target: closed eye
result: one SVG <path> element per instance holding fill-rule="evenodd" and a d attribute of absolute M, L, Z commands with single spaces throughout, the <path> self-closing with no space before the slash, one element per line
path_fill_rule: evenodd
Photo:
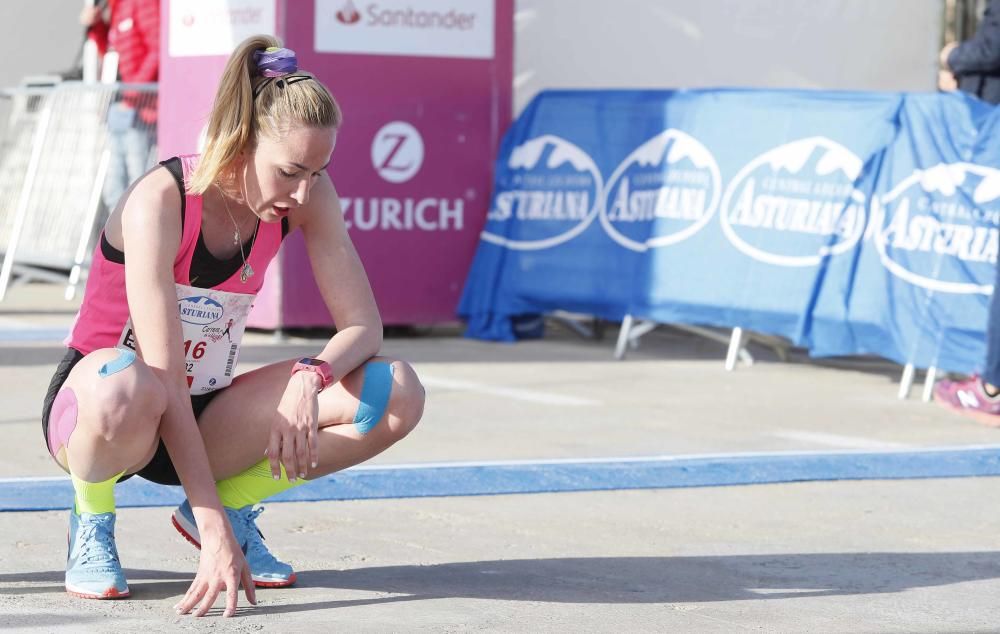
<path fill-rule="evenodd" d="M 312 174 L 313 177 L 318 176 L 330 166 L 330 160 L 326 164 L 317 171 Z M 295 167 L 301 170 L 307 171 L 310 169 L 306 166 L 298 163 L 290 163 Z"/>

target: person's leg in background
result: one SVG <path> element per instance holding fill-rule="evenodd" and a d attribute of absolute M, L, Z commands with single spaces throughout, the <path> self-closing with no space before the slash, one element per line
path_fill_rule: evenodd
<path fill-rule="evenodd" d="M 1000 294 L 996 289 L 1000 288 L 1000 267 L 998 265 L 994 285 L 994 292 L 990 301 L 986 333 L 987 353 L 981 374 L 961 381 L 942 380 L 936 385 L 934 391 L 934 401 L 967 416 L 985 425 L 1000 427 Z"/>
<path fill-rule="evenodd" d="M 102 199 L 109 212 L 115 209 L 120 199 L 130 184 L 127 157 L 128 153 L 126 136 L 132 127 L 132 123 L 135 118 L 135 111 L 119 102 L 111 105 L 108 112 L 107 122 L 108 144 L 110 159 L 106 178 L 102 193 Z"/>
<path fill-rule="evenodd" d="M 153 145 L 152 128 L 138 116 L 134 116 L 131 124 L 124 133 L 122 139 L 124 147 L 123 147 L 125 174 L 125 189 L 140 178 L 151 166 L 152 161 L 151 152 Z"/>
<path fill-rule="evenodd" d="M 1000 294 L 994 290 L 990 304 L 986 334 L 987 340 L 987 354 L 981 377 L 984 391 L 990 398 L 1000 396 Z M 996 278 L 994 284 L 994 289 L 1000 288 L 1000 266 L 998 266 Z"/>

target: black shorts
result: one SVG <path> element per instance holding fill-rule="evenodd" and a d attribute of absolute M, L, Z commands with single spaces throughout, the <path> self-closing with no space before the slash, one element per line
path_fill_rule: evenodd
<path fill-rule="evenodd" d="M 48 448 L 48 436 L 49 418 L 55 398 L 74 366 L 85 356 L 74 348 L 68 348 L 66 354 L 57 367 L 51 381 L 44 400 L 42 415 L 42 430 L 44 442 Z M 156 483 L 168 485 L 180 485 L 180 481 L 163 443 L 161 439 L 157 450 L 150 462 L 135 474 Z M 191 396 L 191 402 L 196 420 L 215 396 L 221 393 L 220 390 L 201 395 Z M 119 481 L 123 481 L 134 475 L 130 474 L 122 477 Z"/>

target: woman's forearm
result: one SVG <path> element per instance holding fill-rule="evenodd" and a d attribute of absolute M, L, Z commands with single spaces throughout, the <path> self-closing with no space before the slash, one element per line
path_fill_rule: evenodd
<path fill-rule="evenodd" d="M 376 325 L 362 325 L 350 326 L 338 331 L 336 335 L 327 343 L 319 357 L 330 363 L 333 374 L 338 380 L 359 366 L 365 361 L 378 353 L 382 343 L 382 329 L 380 323 Z"/>
<path fill-rule="evenodd" d="M 215 523 L 223 527 L 222 506 L 217 493 L 207 453 L 190 406 L 190 398 L 187 390 L 179 386 L 168 386 L 168 404 L 161 421 L 160 434 L 199 524 L 207 528 Z"/>

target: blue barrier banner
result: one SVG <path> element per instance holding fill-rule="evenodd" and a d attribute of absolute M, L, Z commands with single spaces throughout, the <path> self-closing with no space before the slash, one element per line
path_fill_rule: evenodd
<path fill-rule="evenodd" d="M 736 90 L 690 91 L 551 91 L 538 95 L 505 136 L 497 162 L 493 200 L 459 307 L 470 337 L 515 341 L 520 317 L 564 309 L 618 321 L 626 314 L 662 322 L 745 328 L 784 337 L 818 355 L 873 353 L 901 362 L 965 371 L 981 364 L 986 314 L 995 273 L 1000 209 L 1000 152 L 988 140 L 1000 123 L 992 107 L 964 95 Z"/>
<path fill-rule="evenodd" d="M 956 94 L 906 96 L 900 111 L 900 130 L 888 147 L 879 173 L 875 196 L 870 202 L 870 222 L 846 284 L 824 287 L 813 313 L 809 348 L 816 355 L 875 353 L 902 363 L 960 371 L 974 370 L 982 363 L 985 352 L 983 337 L 996 269 L 1000 200 L 1000 172 L 995 139 L 995 115 L 993 106 Z"/>

